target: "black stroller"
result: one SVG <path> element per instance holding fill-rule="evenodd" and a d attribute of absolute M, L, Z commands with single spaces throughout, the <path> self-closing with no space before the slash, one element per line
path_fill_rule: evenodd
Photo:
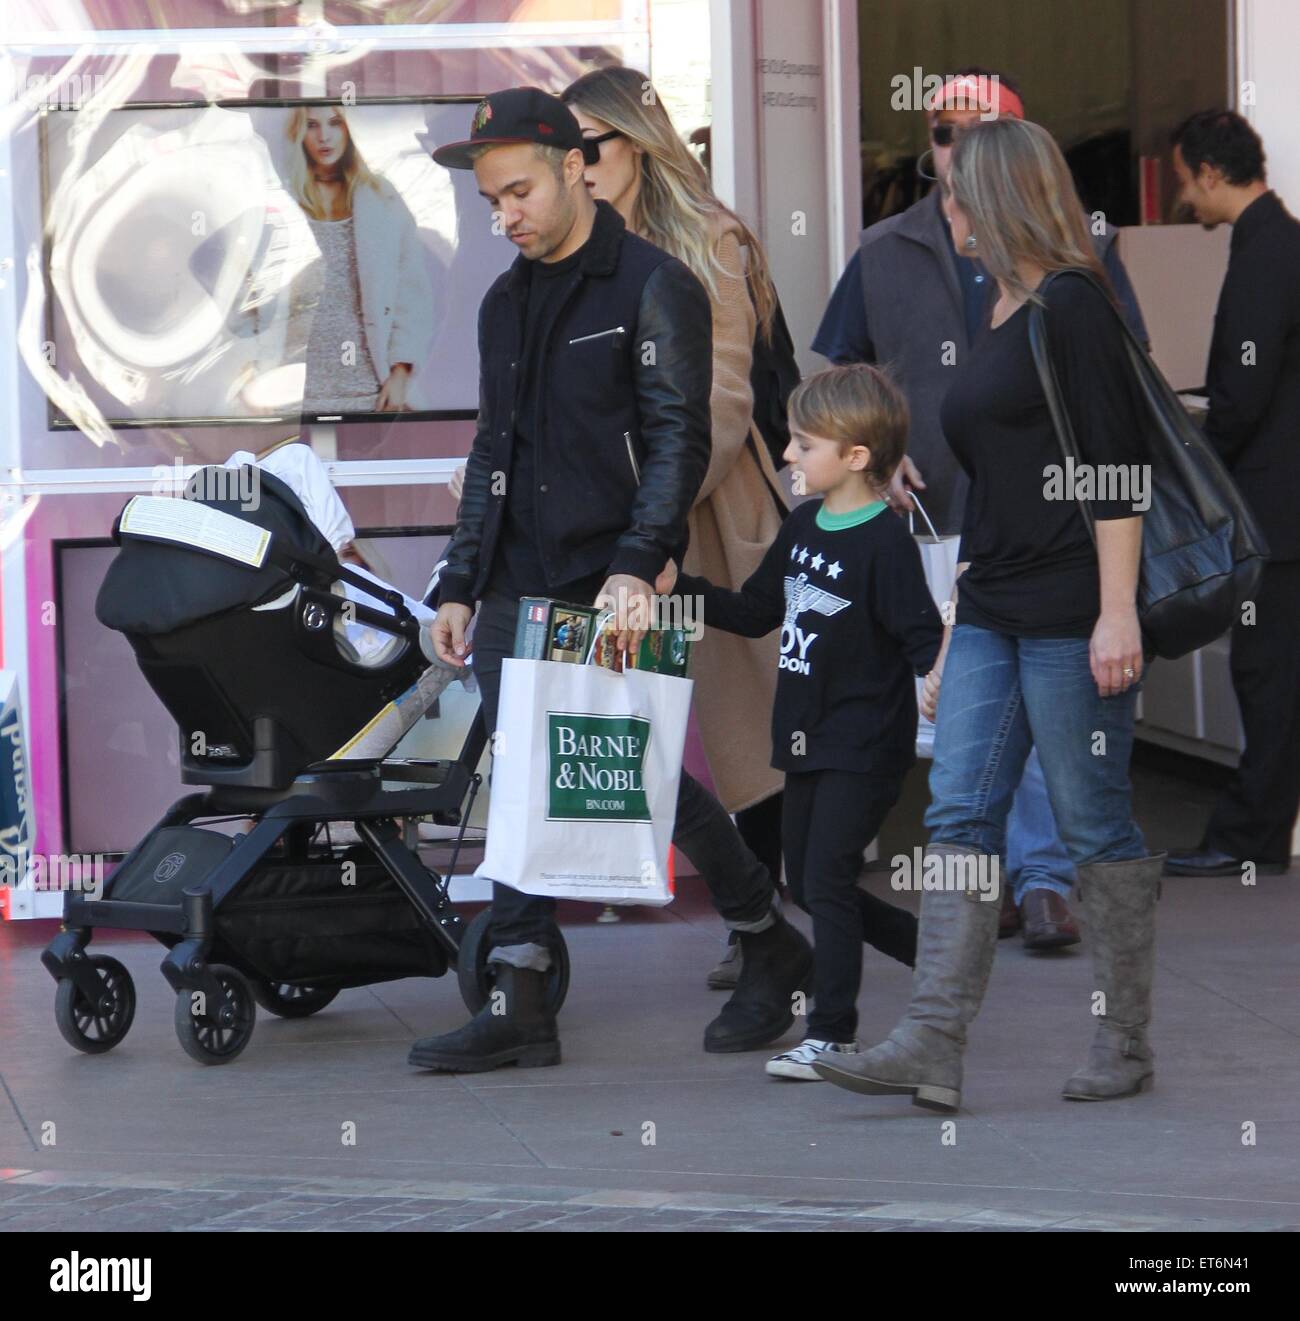
<path fill-rule="evenodd" d="M 455 761 L 388 760 L 386 755 L 453 677 L 448 667 L 424 658 L 418 624 L 398 593 L 344 567 L 289 488 L 271 473 L 256 470 L 257 501 L 201 498 L 220 468 L 195 473 L 184 499 L 134 498 L 113 528 L 118 550 L 96 601 L 99 621 L 129 638 L 145 677 L 180 727 L 182 780 L 207 789 L 181 798 L 115 869 L 98 900 L 69 892 L 61 931 L 41 957 L 57 983 L 56 1018 L 63 1037 L 81 1052 L 104 1053 L 124 1039 L 134 1016 L 135 990 L 127 969 L 117 959 L 85 952 L 95 927 L 145 930 L 169 948 L 160 969 L 176 993 L 175 1027 L 185 1052 L 204 1065 L 226 1063 L 241 1053 L 252 1035 L 257 1005 L 281 1017 L 304 1018 L 328 1006 L 340 989 L 413 976 L 440 976 L 455 966 L 464 1003 L 476 1012 L 491 995 L 486 908 L 466 925 L 448 900 L 448 880 L 425 867 L 408 841 L 417 818 L 459 828 L 448 876 L 453 872 L 480 777 L 476 771 L 487 740 L 480 711 Z M 557 1009 L 568 988 L 567 950 L 554 950 L 547 993 Z M 211 827 L 232 820 L 252 821 L 248 833 L 234 836 Z M 332 842 L 330 824 L 352 828 L 357 843 Z M 360 627 L 373 644 L 363 655 L 351 639 Z"/>

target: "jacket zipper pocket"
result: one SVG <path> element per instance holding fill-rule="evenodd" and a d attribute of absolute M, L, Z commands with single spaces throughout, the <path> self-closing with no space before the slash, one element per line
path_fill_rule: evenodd
<path fill-rule="evenodd" d="M 586 335 L 569 340 L 567 344 L 572 345 L 612 335 L 624 333 L 625 329 L 622 325 L 602 331 Z"/>
<path fill-rule="evenodd" d="M 634 448 L 629 431 L 624 431 L 624 438 L 630 462 L 636 483 L 639 487 L 641 480 L 639 466 L 636 459 Z"/>

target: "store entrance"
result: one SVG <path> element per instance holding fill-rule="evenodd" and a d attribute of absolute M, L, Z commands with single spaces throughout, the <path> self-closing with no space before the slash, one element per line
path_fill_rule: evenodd
<path fill-rule="evenodd" d="M 1002 73 L 1018 87 L 1028 117 L 1050 130 L 1062 146 L 1087 210 L 1101 210 L 1115 226 L 1178 222 L 1168 142 L 1170 132 L 1188 113 L 1228 103 L 1231 6 L 1220 0 L 1096 0 L 1086 5 L 1042 4 L 1040 0 L 925 0 L 858 0 L 863 226 L 906 209 L 932 187 L 924 114 L 900 107 L 900 94 L 925 78 L 976 64 Z"/>

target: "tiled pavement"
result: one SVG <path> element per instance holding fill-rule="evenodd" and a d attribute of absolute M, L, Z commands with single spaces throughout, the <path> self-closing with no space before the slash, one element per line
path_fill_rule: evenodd
<path fill-rule="evenodd" d="M 934 1202 L 843 1202 L 808 1199 L 764 1200 L 713 1193 L 682 1194 L 577 1188 L 408 1183 L 345 1178 L 313 1180 L 225 1177 L 102 1176 L 92 1182 L 81 1176 L 12 1170 L 0 1171 L 0 1232 L 163 1232 L 185 1230 L 305 1232 L 424 1230 L 510 1232 L 534 1229 L 551 1231 L 836 1232 L 923 1231 L 1138 1232 L 1239 1230 L 1243 1223 L 1228 1219 L 1028 1212 Z M 1300 1229 L 1279 1220 L 1251 1227 L 1281 1230 Z"/>
<path fill-rule="evenodd" d="M 1003 941 L 986 1007 L 972 1033 L 964 1109 L 950 1125 L 895 1098 L 860 1098 L 823 1085 L 781 1084 L 762 1075 L 763 1054 L 704 1056 L 699 1032 L 723 1001 L 702 983 L 720 948 L 720 925 L 698 896 L 601 926 L 588 908 L 566 923 L 575 972 L 563 1020 L 563 1066 L 452 1079 L 409 1070 L 404 1059 L 412 1037 L 458 1025 L 464 1017 L 453 982 L 404 981 L 346 992 L 318 1018 L 294 1022 L 261 1015 L 250 1048 L 232 1065 L 207 1070 L 185 1058 L 171 1032 L 172 996 L 157 971 L 161 949 L 146 938 L 95 941 L 130 967 L 140 992 L 136 1023 L 124 1044 L 104 1057 L 81 1056 L 65 1046 L 53 1023 L 53 986 L 38 961 L 50 927 L 0 927 L 0 1168 L 0 1230 L 413 1228 L 694 1230 L 1291 1229 L 1300 1224 L 1300 998 L 1296 964 L 1297 871 L 1247 887 L 1227 881 L 1167 881 L 1161 911 L 1154 1037 L 1159 1055 L 1156 1089 L 1139 1098 L 1104 1106 L 1066 1105 L 1057 1092 L 1088 1038 L 1091 977 L 1086 953 L 1039 958 Z M 1139 816 L 1154 848 L 1187 840 L 1208 797 L 1203 789 L 1148 774 L 1139 781 Z M 907 996 L 908 971 L 871 955 L 863 982 L 861 1038 L 875 1040 L 889 1028 Z"/>

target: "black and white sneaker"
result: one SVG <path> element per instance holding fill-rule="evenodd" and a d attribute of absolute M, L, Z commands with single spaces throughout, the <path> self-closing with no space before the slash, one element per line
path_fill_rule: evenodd
<path fill-rule="evenodd" d="M 825 1041 L 808 1038 L 801 1042 L 799 1046 L 775 1056 L 766 1063 L 765 1072 L 770 1076 L 795 1080 L 820 1081 L 819 1075 L 812 1069 L 813 1062 L 821 1053 L 858 1054 L 857 1042 L 841 1043 Z"/>

